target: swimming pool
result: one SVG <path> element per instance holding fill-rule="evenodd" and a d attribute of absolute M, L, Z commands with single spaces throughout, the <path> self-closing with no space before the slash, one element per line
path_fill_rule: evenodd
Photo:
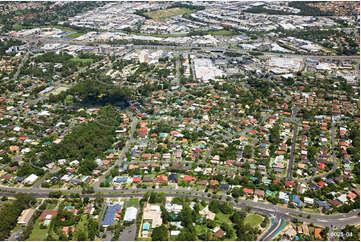
<path fill-rule="evenodd" d="M 143 230 L 149 230 L 149 225 L 150 227 L 149 223 L 144 223 L 143 226 Z"/>

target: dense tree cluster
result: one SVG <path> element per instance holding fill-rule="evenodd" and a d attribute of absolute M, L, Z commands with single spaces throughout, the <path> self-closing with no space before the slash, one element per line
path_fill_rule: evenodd
<path fill-rule="evenodd" d="M 32 202 L 30 201 L 35 202 L 35 198 L 31 195 L 27 194 L 17 194 L 16 196 L 16 200 L 10 203 L 5 203 L 3 207 L 1 208 L 0 213 L 1 220 L 0 225 L 0 240 L 4 240 L 9 236 L 10 232 L 15 226 L 17 222 L 17 218 L 19 217 L 21 213 L 24 209 L 28 208 L 31 203 Z"/>
<path fill-rule="evenodd" d="M 50 95 L 50 101 L 55 102 L 65 102 L 67 97 L 71 96 L 75 98 L 75 100 L 85 105 L 95 105 L 116 104 L 120 104 L 124 105 L 130 98 L 132 94 L 130 89 L 126 87 L 118 87 L 111 83 L 101 81 L 101 82 L 91 79 L 87 79 L 79 82 L 71 88 L 66 91 L 61 92 L 58 96 Z"/>
<path fill-rule="evenodd" d="M 253 7 L 248 9 L 245 9 L 244 12 L 255 13 L 263 13 L 273 15 L 291 15 L 312 16 L 330 16 L 335 15 L 326 11 L 322 11 L 318 8 L 307 5 L 314 2 L 301 1 L 303 2 L 296 1 L 298 2 L 289 2 L 288 6 L 302 10 L 298 13 L 293 13 L 280 10 L 268 9 L 261 6 L 257 7 Z"/>
<path fill-rule="evenodd" d="M 66 135 L 61 143 L 57 144 L 53 144 L 46 149 L 40 158 L 40 162 L 43 164 L 60 159 L 79 160 L 80 162 L 79 172 L 83 174 L 90 174 L 96 166 L 94 159 L 102 155 L 115 141 L 115 130 L 121 121 L 117 111 L 112 106 L 106 106 L 99 111 L 97 121 L 91 121 L 87 123 L 84 123 L 74 128 L 70 134 Z"/>
<path fill-rule="evenodd" d="M 10 47 L 15 46 L 21 45 L 24 44 L 22 41 L 15 39 L 10 38 L 10 39 L 2 41 L 0 41 L 0 55 L 5 55 L 6 53 L 4 52 L 10 48 Z"/>

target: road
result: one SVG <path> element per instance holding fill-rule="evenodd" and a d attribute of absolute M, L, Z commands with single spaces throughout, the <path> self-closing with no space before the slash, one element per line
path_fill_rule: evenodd
<path fill-rule="evenodd" d="M 198 51 L 209 52 L 207 51 L 214 52 L 234 52 L 246 55 L 250 52 L 248 50 L 240 49 L 234 49 L 224 48 L 224 46 L 206 47 L 201 47 L 193 46 L 188 43 L 187 44 L 181 45 L 133 45 L 132 48 L 137 49 L 170 49 L 177 50 L 175 49 L 182 50 L 194 50 L 198 48 L 202 49 Z M 359 56 L 325 56 L 303 55 L 290 54 L 284 53 L 282 54 L 270 52 L 264 52 L 266 57 L 279 56 L 281 55 L 285 57 L 294 57 L 309 58 L 318 59 L 347 60 L 351 60 L 349 59 L 355 60 L 359 62 Z M 48 44 L 59 43 L 73 45 L 79 45 L 86 46 L 84 45 L 98 46 L 107 43 L 103 42 L 81 41 L 76 41 L 67 39 L 53 38 L 37 38 L 37 40 L 43 42 L 41 43 Z M 25 42 L 31 41 L 37 37 L 14 37 Z M 123 45 L 113 44 L 112 43 L 111 47 L 120 47 L 129 48 L 129 46 L 122 44 Z"/>
<path fill-rule="evenodd" d="M 93 186 L 95 191 L 99 190 L 99 186 L 101 182 L 105 179 L 105 177 L 109 175 L 110 171 L 114 169 L 116 165 L 117 166 L 121 166 L 122 164 L 123 159 L 124 159 L 127 152 L 130 147 L 130 146 L 134 141 L 134 134 L 136 127 L 138 121 L 136 117 L 133 117 L 132 124 L 131 122 L 131 127 L 130 136 L 119 157 L 119 158 L 112 167 L 105 172 L 104 172 L 102 176 L 98 178 L 98 179 L 94 184 Z"/>
<path fill-rule="evenodd" d="M 176 62 L 176 67 L 175 65 L 176 70 L 175 83 L 179 88 L 180 86 L 180 59 L 179 52 L 176 52 L 174 58 L 175 56 Z"/>
<path fill-rule="evenodd" d="M 271 241 L 280 231 L 283 227 L 285 222 L 286 221 L 280 218 L 276 217 L 276 218 L 271 220 L 272 225 L 271 226 L 262 236 L 260 239 L 262 241 Z"/>
<path fill-rule="evenodd" d="M 25 55 L 23 59 L 22 60 L 22 61 L 18 67 L 18 68 L 13 78 L 15 80 L 17 80 L 18 77 L 22 68 L 26 62 L 29 56 L 30 52 L 29 50 Z"/>
<path fill-rule="evenodd" d="M 338 164 L 336 155 L 335 146 L 335 123 L 336 122 L 332 121 L 331 126 L 331 139 L 332 157 L 333 165 L 331 170 L 329 172 L 311 177 L 304 179 L 300 179 L 296 181 L 299 182 L 308 182 L 317 178 L 322 178 L 326 177 L 330 174 L 334 173 L 337 169 L 338 168 Z"/>
<path fill-rule="evenodd" d="M 301 221 L 312 223 L 322 226 L 327 226 L 331 225 L 338 226 L 343 226 L 349 224 L 358 224 L 360 219 L 359 217 L 360 209 L 353 210 L 347 214 L 327 215 L 323 215 L 308 213 L 308 212 L 295 209 L 281 207 L 271 204 L 261 203 L 248 200 L 238 199 L 238 202 L 232 202 L 234 207 L 239 208 L 244 208 L 251 207 L 253 211 L 262 213 L 263 214 L 272 214 L 283 219 L 291 219 L 295 218 Z M 95 192 L 103 193 L 103 197 L 127 197 L 136 196 L 141 197 L 144 193 L 149 191 L 166 193 L 167 195 L 172 197 L 177 196 L 185 196 L 209 201 L 215 198 L 208 197 L 208 193 L 187 189 L 177 189 L 171 190 L 163 188 L 153 189 L 145 189 L 141 188 L 137 189 L 114 189 L 98 188 Z M 26 188 L 16 188 L 0 187 L 1 190 L 0 195 L 13 197 L 16 194 L 8 191 L 24 192 L 32 194 L 38 198 L 47 198 L 49 191 L 59 191 L 59 189 L 48 189 Z M 96 194 L 82 194 L 79 196 L 94 198 Z M 61 190 L 68 193 L 79 193 L 82 191 L 72 190 Z M 217 196 L 225 201 L 229 196 L 222 194 Z"/>
<path fill-rule="evenodd" d="M 296 115 L 298 110 L 299 109 L 295 108 L 292 111 L 292 118 L 294 122 L 295 125 L 292 139 L 292 143 L 290 157 L 288 167 L 287 176 L 285 177 L 290 178 L 292 178 L 292 173 L 294 158 L 295 149 L 297 138 L 298 131 L 298 127 L 299 123 L 297 117 L 296 119 Z"/>

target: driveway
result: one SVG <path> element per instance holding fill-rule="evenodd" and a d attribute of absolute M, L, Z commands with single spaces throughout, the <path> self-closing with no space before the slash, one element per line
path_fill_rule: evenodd
<path fill-rule="evenodd" d="M 121 233 L 119 237 L 119 241 L 134 241 L 136 237 L 136 223 L 134 223 L 134 224 L 127 228 L 122 232 Z"/>

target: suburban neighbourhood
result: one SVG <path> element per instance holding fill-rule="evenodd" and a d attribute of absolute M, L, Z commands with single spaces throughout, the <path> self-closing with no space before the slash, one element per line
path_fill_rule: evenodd
<path fill-rule="evenodd" d="M 129 241 L 138 240 L 233 240 L 293 240 L 360 241 L 360 2 L 253 2 L 236 1 L 172 2 L 73 2 L 0 2 L 0 218 L 0 240 L 55 240 Z"/>

